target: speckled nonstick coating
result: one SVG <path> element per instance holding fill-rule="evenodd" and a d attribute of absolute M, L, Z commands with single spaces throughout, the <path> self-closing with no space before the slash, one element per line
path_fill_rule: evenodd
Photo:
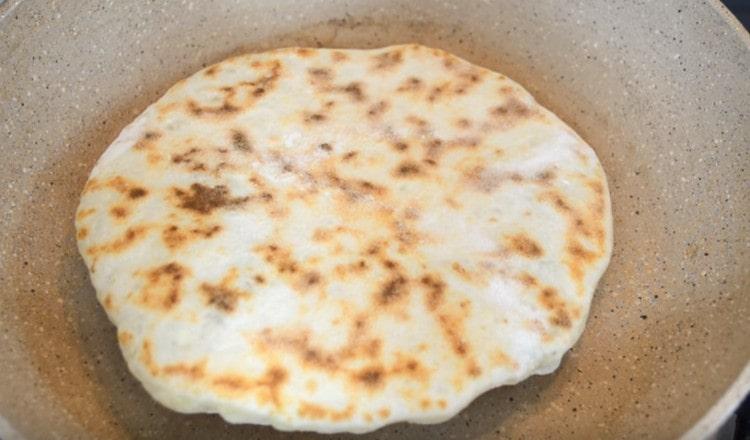
<path fill-rule="evenodd" d="M 305 434 L 279 433 L 264 427 L 228 425 L 216 416 L 176 414 L 152 401 L 127 371 L 116 343 L 114 329 L 100 308 L 74 243 L 73 216 L 81 188 L 96 158 L 127 123 L 178 79 L 231 54 L 282 46 L 372 47 L 411 41 L 439 47 L 511 76 L 574 128 L 595 148 L 609 177 L 615 217 L 615 253 L 597 292 L 587 330 L 556 373 L 488 392 L 452 420 L 436 426 L 394 425 L 361 438 L 658 438 L 703 435 L 716 427 L 749 387 L 750 277 L 750 38 L 717 2 L 596 0 L 576 2 L 508 0 L 458 3 L 423 1 L 312 1 L 102 2 L 97 1 L 53 2 L 10 0 L 0 6 L 0 228 L 0 438 L 14 438 L 11 430 L 31 439 L 68 438 L 319 438 Z"/>

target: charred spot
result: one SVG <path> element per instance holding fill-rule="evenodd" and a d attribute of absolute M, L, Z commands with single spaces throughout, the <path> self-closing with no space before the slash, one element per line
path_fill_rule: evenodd
<path fill-rule="evenodd" d="M 265 202 L 269 202 L 273 200 L 273 195 L 269 192 L 262 192 L 260 195 L 261 200 L 262 200 Z"/>
<path fill-rule="evenodd" d="M 511 250 L 528 258 L 538 258 L 542 256 L 544 252 L 541 246 L 534 240 L 523 233 L 518 233 L 507 238 L 508 245 Z"/>
<path fill-rule="evenodd" d="M 376 103 L 370 106 L 367 111 L 368 117 L 375 118 L 380 116 L 388 109 L 389 105 L 386 101 L 381 100 Z"/>
<path fill-rule="evenodd" d="M 356 157 L 359 153 L 356 151 L 350 151 L 346 153 L 342 156 L 343 161 L 348 161 Z"/>
<path fill-rule="evenodd" d="M 437 161 L 433 159 L 429 158 L 425 159 L 423 159 L 423 163 L 433 167 L 437 165 Z"/>
<path fill-rule="evenodd" d="M 399 275 L 392 278 L 386 282 L 378 293 L 377 299 L 379 304 L 386 305 L 393 303 L 407 294 L 407 281 L 405 277 Z"/>
<path fill-rule="evenodd" d="M 204 282 L 200 287 L 201 291 L 205 298 L 207 305 L 215 307 L 224 312 L 233 312 L 236 308 L 239 299 L 243 294 L 227 287 L 219 285 L 212 285 Z"/>
<path fill-rule="evenodd" d="M 147 195 L 147 191 L 143 188 L 137 187 L 133 187 L 135 188 L 131 188 L 128 192 L 128 197 L 131 199 L 136 199 L 141 198 Z"/>
<path fill-rule="evenodd" d="M 258 284 L 265 284 L 266 280 L 262 275 L 255 275 L 253 279 Z"/>
<path fill-rule="evenodd" d="M 385 373 L 381 367 L 368 367 L 359 372 L 355 375 L 355 379 L 359 382 L 369 387 L 375 387 L 379 386 L 382 382 L 384 378 Z"/>
<path fill-rule="evenodd" d="M 253 150 L 252 145 L 246 134 L 242 131 L 238 129 L 231 130 L 231 140 L 233 148 L 240 151 L 245 152 L 252 152 Z"/>
<path fill-rule="evenodd" d="M 421 173 L 421 170 L 418 164 L 410 161 L 407 161 L 402 163 L 396 168 L 395 173 L 396 175 L 402 177 L 409 177 L 417 175 Z"/>
<path fill-rule="evenodd" d="M 175 189 L 175 194 L 180 200 L 179 207 L 185 209 L 197 212 L 201 214 L 208 214 L 217 209 L 241 205 L 247 201 L 250 197 L 230 197 L 228 188 L 223 185 L 211 187 L 198 183 L 193 183 L 188 192 L 181 189 Z"/>
<path fill-rule="evenodd" d="M 266 93 L 266 89 L 263 87 L 258 87 L 253 90 L 252 95 L 255 97 L 259 97 L 265 94 Z"/>
<path fill-rule="evenodd" d="M 318 148 L 324 151 L 330 152 L 332 150 L 332 146 L 328 143 L 323 143 L 319 145 L 318 144 Z"/>
<path fill-rule="evenodd" d="M 152 131 L 146 131 L 143 137 L 146 140 L 152 140 L 157 139 L 162 136 L 161 135 L 160 133 Z"/>

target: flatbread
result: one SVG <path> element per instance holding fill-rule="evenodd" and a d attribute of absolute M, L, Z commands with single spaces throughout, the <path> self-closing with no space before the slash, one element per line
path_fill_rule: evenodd
<path fill-rule="evenodd" d="M 76 216 L 78 243 L 100 301 L 118 331 L 119 344 L 130 369 L 154 398 L 175 411 L 217 413 L 231 423 L 269 424 L 283 430 L 366 432 L 396 421 L 434 423 L 448 419 L 488 389 L 553 371 L 583 330 L 594 288 L 608 263 L 613 242 L 607 179 L 593 151 L 581 138 L 512 80 L 442 51 L 417 45 L 402 45 L 373 50 L 283 49 L 235 57 L 211 66 L 176 84 L 122 132 L 98 161 L 83 192 Z"/>

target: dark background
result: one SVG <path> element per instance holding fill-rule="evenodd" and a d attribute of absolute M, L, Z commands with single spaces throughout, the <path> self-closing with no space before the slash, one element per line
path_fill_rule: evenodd
<path fill-rule="evenodd" d="M 723 2 L 737 17 L 744 25 L 746 29 L 750 29 L 750 0 L 723 0 Z"/>
<path fill-rule="evenodd" d="M 746 440 L 750 439 L 750 396 L 748 396 L 736 412 L 735 426 L 733 439 L 737 440 Z M 744 24 L 745 28 L 750 30 L 750 0 L 722 0 L 725 5 L 731 10 L 740 21 Z M 748 80 L 750 80 L 750 72 L 748 72 Z"/>

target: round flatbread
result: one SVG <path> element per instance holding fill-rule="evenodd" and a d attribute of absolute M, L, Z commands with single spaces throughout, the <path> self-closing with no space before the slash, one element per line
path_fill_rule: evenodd
<path fill-rule="evenodd" d="M 396 421 L 435 423 L 453 416 L 484 390 L 553 371 L 583 330 L 594 288 L 608 263 L 612 245 L 611 214 L 606 177 L 593 151 L 581 138 L 512 80 L 442 51 L 417 45 L 402 45 L 373 50 L 285 49 L 235 57 L 211 66 L 176 84 L 123 131 L 98 161 L 85 188 L 76 217 L 78 243 L 100 301 L 118 331 L 119 342 L 129 368 L 155 399 L 176 411 L 217 413 L 232 423 L 270 424 L 279 429 L 366 432 Z"/>

